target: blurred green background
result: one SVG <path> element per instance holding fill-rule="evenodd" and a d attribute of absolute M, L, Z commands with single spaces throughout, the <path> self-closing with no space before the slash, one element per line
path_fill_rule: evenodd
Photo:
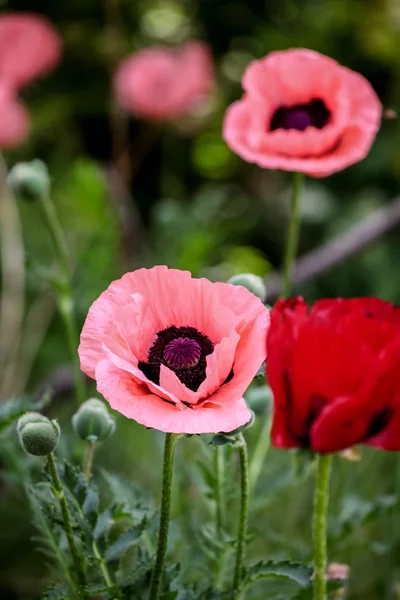
<path fill-rule="evenodd" d="M 281 264 L 287 221 L 291 174 L 267 171 L 246 163 L 229 151 L 220 134 L 225 107 L 241 95 L 240 78 L 247 63 L 274 50 L 300 46 L 317 50 L 362 73 L 372 83 L 385 108 L 398 109 L 400 93 L 400 5 L 398 0 L 135 0 L 68 0 L 11 0 L 0 3 L 3 10 L 32 11 L 46 15 L 58 29 L 64 41 L 64 56 L 57 70 L 22 92 L 34 122 L 29 141 L 4 155 L 8 167 L 19 161 L 40 158 L 47 163 L 53 178 L 53 198 L 68 238 L 74 269 L 74 292 L 80 326 L 92 301 L 116 278 L 128 269 L 159 264 L 193 271 L 194 275 L 222 281 L 239 272 L 252 272 L 266 277 Z M 400 534 L 398 512 L 393 506 L 398 456 L 365 450 L 361 462 L 350 463 L 337 458 L 332 483 L 331 560 L 351 564 L 350 599 L 374 600 L 400 598 Z M 135 49 L 157 44 L 176 45 L 190 38 L 206 40 L 212 49 L 218 82 L 212 99 L 202 112 L 169 126 L 139 121 L 120 114 L 113 104 L 111 75 L 119 59 Z M 69 430 L 71 383 L 68 351 L 47 278 L 54 266 L 50 243 L 34 204 L 20 205 L 25 249 L 27 281 L 25 333 L 7 395 L 40 394 L 50 380 L 56 391 L 50 411 Z M 385 121 L 369 156 L 362 162 L 325 180 L 307 179 L 302 199 L 301 255 L 351 227 L 378 208 L 390 204 L 398 192 L 400 176 L 400 130 L 396 119 Z M 249 547 L 249 559 L 280 557 L 310 560 L 312 478 L 295 474 L 291 453 L 270 451 L 254 497 L 250 524 L 257 538 Z M 15 446 L 13 430 L 0 440 L 0 592 L 3 599 L 38 597 L 48 578 L 43 560 L 29 540 L 33 533 L 23 492 L 14 474 L 32 472 Z M 400 303 L 398 230 L 394 230 L 359 254 L 297 289 L 310 300 L 325 296 L 375 295 Z M 204 482 L 194 464 L 210 450 L 196 438 L 185 441 L 178 450 L 174 511 L 176 519 L 172 548 L 194 562 L 202 546 L 193 542 L 197 524 L 213 510 L 204 498 Z M 158 494 L 162 435 L 120 418 L 118 433 L 99 453 L 98 462 L 124 473 L 151 494 Z M 113 142 L 119 125 L 129 141 L 130 181 L 118 172 Z M 261 403 L 259 423 L 248 434 L 251 451 L 263 422 L 266 403 Z M 268 597 L 265 585 L 253 590 L 254 598 Z M 237 476 L 236 461 L 231 457 L 232 478 Z"/>

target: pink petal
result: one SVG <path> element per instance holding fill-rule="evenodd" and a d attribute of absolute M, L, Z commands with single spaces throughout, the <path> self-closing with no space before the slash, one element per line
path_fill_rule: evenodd
<path fill-rule="evenodd" d="M 250 420 L 251 414 L 243 398 L 232 407 L 214 407 L 193 409 L 187 408 L 180 410 L 156 396 L 148 393 L 142 387 L 138 385 L 128 373 L 117 368 L 106 359 L 99 363 L 96 370 L 97 389 L 109 403 L 111 407 L 127 417 L 131 418 L 145 426 L 171 433 L 184 433 L 193 434 L 227 432 L 231 431 L 244 424 Z"/>

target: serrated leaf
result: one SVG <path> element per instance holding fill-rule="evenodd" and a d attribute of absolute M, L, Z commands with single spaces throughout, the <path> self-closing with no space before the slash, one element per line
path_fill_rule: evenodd
<path fill-rule="evenodd" d="M 56 584 L 47 590 L 42 596 L 42 600 L 73 600 L 75 597 L 75 595 L 70 588 L 66 585 Z"/>
<path fill-rule="evenodd" d="M 279 562 L 269 561 L 267 562 L 261 561 L 246 570 L 242 586 L 244 588 L 258 580 L 268 578 L 280 578 L 289 579 L 297 583 L 302 586 L 308 585 L 311 581 L 313 571 L 312 567 L 305 564 L 286 561 Z"/>
<path fill-rule="evenodd" d="M 113 561 L 118 559 L 130 548 L 136 544 L 139 540 L 143 532 L 146 525 L 146 518 L 140 523 L 132 527 L 118 538 L 118 540 L 108 547 L 104 557 L 107 562 Z"/>
<path fill-rule="evenodd" d="M 112 517 L 113 513 L 113 508 L 108 508 L 98 515 L 93 534 L 96 541 L 98 541 L 107 535 L 114 521 Z"/>
<path fill-rule="evenodd" d="M 94 526 L 97 520 L 99 501 L 99 497 L 97 489 L 93 486 L 90 486 L 87 490 L 86 496 L 84 501 L 82 507 L 83 514 L 87 517 L 91 525 Z"/>

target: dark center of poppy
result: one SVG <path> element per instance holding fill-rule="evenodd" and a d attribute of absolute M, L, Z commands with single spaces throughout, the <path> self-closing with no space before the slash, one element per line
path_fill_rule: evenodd
<path fill-rule="evenodd" d="M 288 107 L 282 106 L 277 109 L 274 114 L 269 125 L 269 130 L 272 131 L 279 129 L 304 131 L 307 127 L 312 126 L 318 129 L 322 129 L 330 121 L 330 113 L 323 101 L 319 99 L 315 99 L 306 104 L 300 104 Z"/>
<path fill-rule="evenodd" d="M 202 350 L 200 344 L 192 338 L 182 337 L 171 341 L 164 347 L 163 356 L 169 367 L 176 369 L 186 369 L 195 367 L 198 363 L 200 359 Z"/>
<path fill-rule="evenodd" d="M 138 365 L 147 378 L 159 385 L 160 380 L 160 368 L 162 364 L 174 371 L 182 383 L 193 391 L 197 390 L 206 377 L 206 357 L 213 352 L 214 346 L 210 339 L 204 334 L 192 327 L 178 327 L 172 326 L 159 332 L 148 354 L 148 362 L 140 361 Z"/>

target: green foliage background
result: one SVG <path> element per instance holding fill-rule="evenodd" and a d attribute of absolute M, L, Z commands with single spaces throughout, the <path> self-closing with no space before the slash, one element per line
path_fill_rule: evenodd
<path fill-rule="evenodd" d="M 39 81 L 22 93 L 33 118 L 33 133 L 25 144 L 4 156 L 9 167 L 19 160 L 44 159 L 53 175 L 54 200 L 67 235 L 75 268 L 74 281 L 79 323 L 82 324 L 92 300 L 126 269 L 163 263 L 220 281 L 245 270 L 265 276 L 280 265 L 287 219 L 290 175 L 266 171 L 245 163 L 227 149 L 220 135 L 225 107 L 241 95 L 240 77 L 247 62 L 279 48 L 308 47 L 327 54 L 369 78 L 386 108 L 398 108 L 400 92 L 400 6 L 397 0 L 136 0 L 58 0 L 8 0 L 1 4 L 3 10 L 42 12 L 56 25 L 64 41 L 64 57 L 58 69 L 49 77 Z M 112 164 L 110 109 L 113 101 L 109 70 L 116 58 L 146 45 L 179 43 L 188 38 L 204 39 L 211 45 L 216 67 L 217 85 L 213 100 L 204 114 L 166 128 L 130 119 L 128 125 L 134 178 L 128 191 L 110 193 L 106 175 Z M 362 461 L 355 464 L 336 459 L 332 485 L 331 560 L 351 564 L 350 598 L 373 600 L 397 598 L 395 589 L 400 569 L 400 534 L 398 512 L 391 499 L 396 490 L 398 456 L 364 450 Z M 397 120 L 386 120 L 369 156 L 363 162 L 324 180 L 307 180 L 302 202 L 301 254 L 352 226 L 373 210 L 389 203 L 398 193 L 400 173 L 400 132 Z M 296 476 L 290 453 L 270 451 L 252 505 L 251 528 L 257 534 L 249 550 L 249 559 L 286 558 L 309 561 L 312 475 Z M 47 580 L 45 566 L 29 540 L 33 532 L 23 491 L 16 483 L 16 474 L 33 472 L 14 445 L 12 431 L 0 445 L 0 593 L 4 599 L 37 597 Z M 398 267 L 400 256 L 398 229 L 373 244 L 365 251 L 299 289 L 309 300 L 325 296 L 377 295 L 399 303 Z M 194 542 L 199 523 L 211 515 L 200 470 L 193 467 L 208 450 L 196 437 L 179 446 L 176 468 L 172 546 L 176 558 L 184 553 L 193 566 L 201 553 L 201 543 Z M 125 474 L 151 495 L 158 494 L 162 435 L 120 418 L 117 435 L 99 452 L 98 463 Z M 51 298 L 42 272 L 53 268 L 52 250 L 34 205 L 20 205 L 28 276 L 28 306 L 39 294 Z M 34 360 L 25 391 L 34 395 L 69 359 L 60 321 L 50 300 L 51 318 Z M 67 434 L 72 409 L 68 392 L 58 395 L 49 411 L 60 420 Z M 67 438 L 65 453 L 78 457 L 82 450 Z M 249 434 L 250 453 L 262 424 L 261 418 Z M 264 598 L 267 590 L 265 582 L 254 588 L 254 598 Z M 29 339 L 21 355 L 21 374 L 29 351 Z M 122 233 L 127 222 L 132 226 L 125 241 Z M 232 477 L 236 477 L 237 465 L 232 457 Z M 125 217 L 120 219 L 121 199 Z"/>

